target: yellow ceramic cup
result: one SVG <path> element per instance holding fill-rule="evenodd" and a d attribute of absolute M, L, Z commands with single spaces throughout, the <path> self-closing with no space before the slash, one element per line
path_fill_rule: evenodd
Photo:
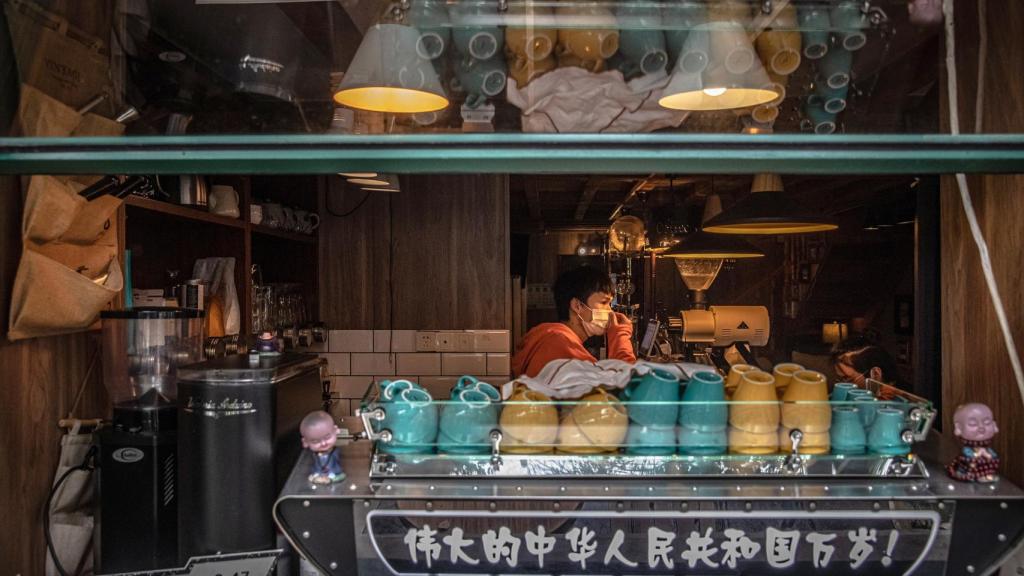
<path fill-rule="evenodd" d="M 518 386 L 510 398 L 503 403 L 500 419 L 500 425 L 503 436 L 501 447 L 503 452 L 527 454 L 548 453 L 552 451 L 557 440 L 559 429 L 559 419 L 557 407 L 551 403 L 550 398 L 539 392 L 531 390 L 523 386 Z"/>
<path fill-rule="evenodd" d="M 740 383 L 732 397 L 732 403 L 729 409 L 729 420 L 732 427 L 746 432 L 776 435 L 780 420 L 778 400 L 775 389 L 775 381 L 771 374 L 756 370 L 743 373 Z"/>
<path fill-rule="evenodd" d="M 779 438 L 778 431 L 773 429 L 771 432 L 763 433 L 755 433 L 733 427 L 729 427 L 728 434 L 729 452 L 739 454 L 759 455 L 772 454 L 778 452 L 779 446 Z"/>
<path fill-rule="evenodd" d="M 618 399 L 605 391 L 600 389 L 582 398 L 563 420 L 559 430 L 559 444 L 560 450 L 569 452 L 592 451 L 604 452 L 615 451 L 623 445 L 628 429 L 629 420 L 627 410 Z"/>
<path fill-rule="evenodd" d="M 510 59 L 508 73 L 511 78 L 515 80 L 517 87 L 521 89 L 538 77 L 548 72 L 556 67 L 556 61 L 553 55 L 540 60 L 531 60 L 524 58 Z"/>
<path fill-rule="evenodd" d="M 792 378 L 782 398 L 781 419 L 783 427 L 800 429 L 804 433 L 827 433 L 831 423 L 831 407 L 829 403 L 827 378 L 819 372 L 808 370 L 802 370 L 793 374 Z"/>
<path fill-rule="evenodd" d="M 830 450 L 830 436 L 829 432 L 808 433 L 801 430 L 804 434 L 798 449 L 798 453 L 803 454 L 827 454 Z M 779 430 L 778 437 L 779 450 L 787 453 L 791 451 L 792 441 L 789 436 L 791 432 L 790 428 L 783 427 Z"/>
<path fill-rule="evenodd" d="M 756 366 L 745 364 L 735 364 L 731 366 L 725 382 L 725 388 L 728 395 L 735 391 L 739 384 L 742 376 L 745 372 L 760 370 Z"/>
<path fill-rule="evenodd" d="M 564 27 L 559 28 L 557 35 L 558 42 L 562 52 L 570 52 L 583 61 L 603 60 L 608 59 L 618 51 L 619 43 L 619 33 L 617 27 L 617 20 L 610 10 L 600 7 L 565 6 L 557 9 L 557 17 Z"/>
<path fill-rule="evenodd" d="M 551 55 L 557 42 L 558 36 L 557 30 L 550 28 L 516 28 L 508 27 L 505 33 L 505 45 L 507 53 L 516 57 L 535 61 L 547 58 Z"/>
<path fill-rule="evenodd" d="M 757 38 L 755 42 L 755 47 L 762 61 L 770 71 L 780 75 L 789 75 L 797 70 L 801 62 L 802 39 L 797 19 L 796 7 L 790 3 L 780 11 L 767 30 L 763 31 Z"/>
<path fill-rule="evenodd" d="M 772 373 L 775 379 L 775 385 L 780 397 L 789 384 L 793 374 L 801 370 L 805 370 L 803 366 L 795 363 L 780 363 L 775 366 Z"/>

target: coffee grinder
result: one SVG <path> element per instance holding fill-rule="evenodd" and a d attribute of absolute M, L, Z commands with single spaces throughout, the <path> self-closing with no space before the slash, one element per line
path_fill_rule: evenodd
<path fill-rule="evenodd" d="M 98 456 L 96 527 L 94 545 L 97 573 L 114 573 L 147 570 L 177 566 L 178 493 L 177 484 L 177 367 L 202 361 L 203 341 L 203 311 L 194 309 L 166 308 L 136 308 L 103 312 L 103 365 L 104 381 L 114 406 L 113 424 L 97 434 Z"/>

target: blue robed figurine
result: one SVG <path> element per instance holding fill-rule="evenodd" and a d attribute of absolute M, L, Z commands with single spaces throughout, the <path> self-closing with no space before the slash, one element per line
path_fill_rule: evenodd
<path fill-rule="evenodd" d="M 313 463 L 308 478 L 310 482 L 317 484 L 329 484 L 343 480 L 345 476 L 341 466 L 339 453 L 335 446 L 336 439 L 340 431 L 329 413 L 322 411 L 315 411 L 306 415 L 300 424 L 300 431 L 303 447 L 311 452 L 313 457 Z"/>

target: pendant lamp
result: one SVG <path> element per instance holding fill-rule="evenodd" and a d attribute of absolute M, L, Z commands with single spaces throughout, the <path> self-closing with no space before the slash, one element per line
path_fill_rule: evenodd
<path fill-rule="evenodd" d="M 756 247 L 741 238 L 711 234 L 701 230 L 684 237 L 660 256 L 673 259 L 679 274 L 687 288 L 693 292 L 693 300 L 695 307 L 702 308 L 705 302 L 704 294 L 717 277 L 726 259 L 742 259 L 763 257 L 764 253 Z M 710 195 L 706 203 L 703 220 L 707 222 L 721 212 L 720 198 L 716 195 Z"/>
<path fill-rule="evenodd" d="M 839 228 L 829 217 L 813 213 L 789 201 L 784 194 L 781 176 L 774 174 L 757 174 L 754 179 L 750 194 L 741 200 L 736 205 L 705 223 L 704 231 L 717 234 L 788 234 L 818 232 L 834 230 Z"/>
<path fill-rule="evenodd" d="M 699 26 L 690 31 L 678 58 L 670 80 L 659 101 L 660 106 L 671 109 L 697 111 L 724 110 L 756 106 L 771 102 L 780 96 L 778 89 L 772 82 L 756 54 L 743 26 L 735 22 L 721 21 Z"/>
<path fill-rule="evenodd" d="M 373 177 L 365 178 L 355 178 L 351 177 L 347 178 L 347 182 L 351 184 L 363 187 L 375 187 L 398 188 L 398 178 L 393 174 L 378 174 Z"/>
<path fill-rule="evenodd" d="M 334 97 L 335 102 L 342 105 L 369 111 L 397 113 L 417 113 L 435 111 L 447 107 L 449 103 L 431 61 L 421 57 L 416 49 L 420 34 L 416 28 L 399 24 L 386 23 L 375 25 L 368 29 Z"/>

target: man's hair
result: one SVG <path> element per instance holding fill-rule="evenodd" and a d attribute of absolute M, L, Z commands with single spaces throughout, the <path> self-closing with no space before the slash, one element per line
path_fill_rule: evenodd
<path fill-rule="evenodd" d="M 612 294 L 613 290 L 610 277 L 604 272 L 586 265 L 560 274 L 553 287 L 557 314 L 560 321 L 569 320 L 570 302 L 574 297 L 585 304 L 590 296 L 595 293 L 603 293 Z"/>
<path fill-rule="evenodd" d="M 850 365 L 858 372 L 870 377 L 869 371 L 876 366 L 882 371 L 881 380 L 891 384 L 899 381 L 899 372 L 895 361 L 891 355 L 883 348 L 864 336 L 853 336 L 836 344 L 833 348 L 831 356 L 833 365 L 838 364 L 842 361 Z"/>

